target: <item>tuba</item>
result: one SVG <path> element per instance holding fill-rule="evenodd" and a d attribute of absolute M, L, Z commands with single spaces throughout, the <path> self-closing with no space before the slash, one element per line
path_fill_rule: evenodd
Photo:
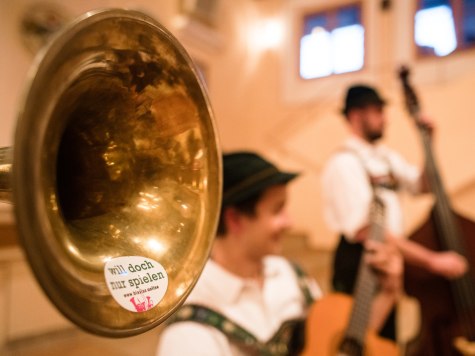
<path fill-rule="evenodd" d="M 211 106 L 203 83 L 191 59 L 179 42 L 155 20 L 140 12 L 120 9 L 106 9 L 86 13 L 61 30 L 37 56 L 30 72 L 28 86 L 16 125 L 14 146 L 0 149 L 0 200 L 12 203 L 20 242 L 32 271 L 46 295 L 64 316 L 87 332 L 108 337 L 125 337 L 142 333 L 160 324 L 175 312 L 192 290 L 206 263 L 214 237 L 221 203 L 221 158 Z"/>

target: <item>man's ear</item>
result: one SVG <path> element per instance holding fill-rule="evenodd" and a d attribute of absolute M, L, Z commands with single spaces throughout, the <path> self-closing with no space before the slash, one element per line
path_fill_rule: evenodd
<path fill-rule="evenodd" d="M 347 117 L 347 121 L 352 128 L 358 132 L 361 132 L 362 128 L 363 109 L 361 108 L 352 108 L 348 114 Z"/>
<path fill-rule="evenodd" d="M 233 233 L 237 232 L 240 230 L 241 226 L 241 213 L 233 207 L 229 207 L 225 209 L 224 214 L 224 219 L 228 232 Z"/>
<path fill-rule="evenodd" d="M 361 116 L 362 109 L 360 108 L 353 108 L 348 112 L 347 117 L 347 121 L 352 122 L 354 122 L 360 118 Z"/>

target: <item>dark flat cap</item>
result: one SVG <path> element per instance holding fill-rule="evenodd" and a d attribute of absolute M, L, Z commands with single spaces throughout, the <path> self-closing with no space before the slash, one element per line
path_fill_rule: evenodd
<path fill-rule="evenodd" d="M 355 108 L 362 108 L 366 107 L 370 105 L 378 105 L 383 106 L 386 104 L 386 100 L 382 98 L 376 89 L 370 86 L 364 85 L 352 85 L 347 91 L 345 99 L 345 105 L 343 109 L 342 108 L 342 113 L 346 115 L 350 109 Z"/>
<path fill-rule="evenodd" d="M 280 171 L 277 167 L 257 154 L 252 152 L 241 151 L 225 154 L 223 156 L 223 206 L 237 204 L 257 195 L 273 185 L 284 184 L 298 176 L 298 173 Z"/>

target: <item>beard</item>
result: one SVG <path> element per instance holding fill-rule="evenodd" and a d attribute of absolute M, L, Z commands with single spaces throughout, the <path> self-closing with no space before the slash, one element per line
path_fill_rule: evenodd
<path fill-rule="evenodd" d="M 365 132 L 365 138 L 368 142 L 373 143 L 377 141 L 383 137 L 383 135 L 382 131 L 378 131 L 372 130 L 374 131 L 369 131 Z"/>
<path fill-rule="evenodd" d="M 363 131 L 364 139 L 370 143 L 374 143 L 375 142 L 383 137 L 383 129 L 375 129 L 368 126 L 365 120 L 363 127 Z"/>

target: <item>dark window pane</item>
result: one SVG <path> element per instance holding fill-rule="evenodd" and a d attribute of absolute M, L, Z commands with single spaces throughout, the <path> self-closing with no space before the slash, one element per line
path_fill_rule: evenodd
<path fill-rule="evenodd" d="M 430 7 L 444 6 L 442 5 L 450 6 L 450 1 L 448 0 L 422 0 L 420 8 L 423 9 L 432 8 Z"/>
<path fill-rule="evenodd" d="M 338 27 L 342 27 L 361 23 L 360 18 L 360 10 L 358 6 L 349 6 L 351 7 L 347 7 L 340 9 L 337 13 L 337 21 Z"/>
<path fill-rule="evenodd" d="M 475 0 L 465 0 L 464 3 L 463 15 L 462 24 L 463 38 L 466 45 L 471 45 L 475 44 Z"/>
<path fill-rule="evenodd" d="M 328 29 L 328 25 L 327 24 L 328 22 L 326 14 L 317 14 L 319 15 L 306 16 L 304 19 L 304 35 L 310 34 L 314 28 L 318 27 L 322 27 L 326 29 Z"/>

